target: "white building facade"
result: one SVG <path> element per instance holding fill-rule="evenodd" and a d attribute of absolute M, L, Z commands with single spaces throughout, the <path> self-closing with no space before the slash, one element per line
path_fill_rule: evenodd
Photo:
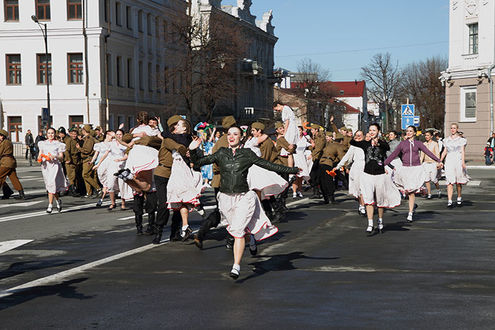
<path fill-rule="evenodd" d="M 459 130 L 463 132 L 468 141 L 466 149 L 466 157 L 472 159 L 480 159 L 485 144 L 493 129 L 493 93 L 491 89 L 493 82 L 495 58 L 495 0 L 451 0 L 449 11 L 450 16 L 449 37 L 449 68 L 443 72 L 441 78 L 445 85 L 446 99 L 445 135 L 449 135 L 450 123 L 459 123 Z"/>
<path fill-rule="evenodd" d="M 36 133 L 41 127 L 41 108 L 47 106 L 45 47 L 40 27 L 31 19 L 32 14 L 36 16 L 41 24 L 47 24 L 49 62 L 48 73 L 50 84 L 50 114 L 52 118 L 50 125 L 58 128 L 90 123 L 104 127 L 115 128 L 123 122 L 127 129 L 135 125 L 135 114 L 143 109 L 159 116 L 168 97 L 173 97 L 173 92 L 161 78 L 167 66 L 167 57 L 175 51 L 168 29 L 168 22 L 185 15 L 187 4 L 181 0 L 27 0 L 1 0 L 0 9 L 0 126 L 9 131 L 13 141 L 22 141 L 25 131 L 29 129 Z"/>

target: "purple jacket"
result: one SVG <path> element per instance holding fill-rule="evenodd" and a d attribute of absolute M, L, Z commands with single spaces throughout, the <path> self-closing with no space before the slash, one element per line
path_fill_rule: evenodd
<path fill-rule="evenodd" d="M 389 156 L 385 161 L 384 165 L 389 165 L 401 152 L 401 157 L 402 165 L 407 167 L 410 166 L 417 166 L 421 165 L 420 160 L 420 151 L 422 151 L 434 160 L 440 163 L 440 159 L 433 154 L 422 142 L 415 140 L 412 141 L 408 140 L 403 140 L 397 147 Z"/>

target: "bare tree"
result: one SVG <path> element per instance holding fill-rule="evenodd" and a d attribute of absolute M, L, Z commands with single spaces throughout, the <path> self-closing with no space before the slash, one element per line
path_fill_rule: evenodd
<path fill-rule="evenodd" d="M 380 53 L 373 56 L 370 63 L 366 66 L 361 68 L 361 74 L 364 80 L 366 80 L 371 99 L 380 105 L 380 110 L 384 115 L 384 129 L 397 128 L 400 123 L 399 119 L 400 115 L 398 107 L 399 103 L 399 85 L 402 73 L 398 66 L 398 62 L 394 62 L 390 53 Z"/>
<path fill-rule="evenodd" d="M 403 69 L 402 80 L 400 85 L 401 89 L 401 94 L 409 98 L 416 108 L 416 112 L 420 117 L 421 128 L 444 128 L 445 106 L 445 93 L 440 80 L 438 78 L 448 65 L 447 59 L 443 57 L 432 57 L 425 60 L 410 64 Z"/>
<path fill-rule="evenodd" d="M 332 115 L 338 119 L 337 122 L 341 122 L 341 111 L 337 111 L 337 105 L 332 100 L 337 94 L 336 88 L 328 81 L 329 77 L 329 71 L 325 69 L 319 64 L 314 62 L 310 59 L 302 59 L 298 65 L 298 72 L 294 78 L 296 83 L 293 92 L 300 97 L 305 99 L 307 104 L 307 117 L 309 121 L 317 123 L 327 127 L 329 118 Z"/>
<path fill-rule="evenodd" d="M 178 97 L 172 98 L 176 101 L 168 104 L 168 112 L 176 111 L 177 108 L 184 108 L 185 113 L 189 119 L 204 118 L 210 121 L 216 106 L 223 100 L 231 99 L 237 93 L 235 80 L 239 69 L 239 64 L 245 52 L 247 46 L 242 35 L 243 31 L 235 27 L 234 22 L 230 22 L 226 15 L 219 15 L 212 12 L 209 17 L 195 17 L 188 15 L 186 19 L 178 20 L 172 24 L 172 32 L 176 38 L 175 46 L 183 50 L 171 60 L 171 66 L 166 71 L 164 84 L 179 81 L 174 89 Z"/>

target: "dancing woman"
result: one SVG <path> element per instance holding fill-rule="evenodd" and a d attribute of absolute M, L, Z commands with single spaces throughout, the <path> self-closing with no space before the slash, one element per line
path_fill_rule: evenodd
<path fill-rule="evenodd" d="M 353 196 L 357 199 L 359 204 L 358 211 L 360 215 L 365 216 L 366 214 L 366 209 L 364 205 L 363 199 L 360 192 L 360 186 L 361 176 L 365 166 L 365 157 L 364 153 L 362 149 L 356 146 L 351 145 L 349 149 L 344 156 L 333 170 L 334 172 L 342 168 L 347 164 L 352 163 L 351 167 L 349 171 L 349 185 L 348 194 Z M 362 131 L 356 131 L 354 138 L 354 141 L 358 142 L 363 141 L 364 135 Z"/>
<path fill-rule="evenodd" d="M 297 197 L 302 198 L 302 188 L 303 180 L 309 181 L 310 177 L 311 168 L 307 158 L 306 150 L 311 146 L 310 138 L 304 135 L 303 126 L 298 127 L 299 132 L 298 137 L 296 144 L 296 153 L 292 156 L 294 156 L 294 163 L 295 167 L 302 168 L 301 172 L 297 175 L 296 179 L 292 186 L 293 190 L 293 198 Z"/>
<path fill-rule="evenodd" d="M 274 102 L 273 107 L 275 111 L 281 112 L 282 121 L 283 125 L 283 135 L 285 139 L 291 145 L 295 145 L 297 142 L 299 133 L 295 115 L 292 109 L 288 106 L 279 102 Z M 294 159 L 292 153 L 287 154 L 283 153 L 283 155 L 288 157 L 288 164 L 290 167 L 294 166 Z"/>
<path fill-rule="evenodd" d="M 439 170 L 436 162 L 424 153 L 421 153 L 421 161 L 423 166 L 426 173 L 426 182 L 425 182 L 428 194 L 427 198 L 430 199 L 432 198 L 431 189 L 431 183 L 435 184 L 438 194 L 438 198 L 442 197 L 438 181 L 439 177 Z M 437 142 L 433 140 L 433 133 L 428 130 L 425 134 L 425 140 L 424 145 L 436 156 L 440 158 L 440 153 L 439 146 Z"/>
<path fill-rule="evenodd" d="M 235 238 L 233 251 L 234 257 L 234 263 L 230 275 L 234 279 L 238 279 L 240 272 L 240 264 L 245 246 L 245 234 L 253 234 L 256 241 L 265 239 L 277 233 L 279 229 L 272 225 L 263 210 L 260 202 L 255 192 L 249 189 L 247 179 L 249 168 L 253 165 L 257 165 L 263 168 L 281 173 L 297 174 L 298 169 L 274 164 L 256 156 L 254 152 L 246 148 L 240 148 L 240 143 L 242 132 L 240 128 L 234 126 L 227 131 L 229 148 L 220 148 L 215 154 L 204 156 L 196 150 L 201 143 L 201 139 L 195 139 L 189 146 L 193 163 L 197 166 L 215 163 L 219 166 L 221 176 L 220 191 L 217 196 L 219 209 L 223 221 L 228 223 L 227 231 Z M 250 249 L 256 249 L 255 242 L 250 241 Z"/>
<path fill-rule="evenodd" d="M 364 171 L 360 180 L 360 191 L 362 195 L 363 201 L 366 206 L 366 210 L 368 221 L 368 226 L 366 230 L 368 234 L 372 233 L 374 229 L 373 214 L 374 216 L 374 206 L 376 205 L 378 209 L 378 231 L 381 233 L 384 227 L 383 222 L 383 218 L 384 208 L 393 208 L 399 205 L 401 200 L 400 194 L 397 188 L 387 189 L 389 187 L 394 185 L 387 182 L 391 178 L 385 173 L 384 163 L 389 146 L 386 141 L 380 139 L 380 124 L 372 123 L 369 128 L 370 141 L 359 141 L 351 140 L 350 145 L 358 147 L 364 151 L 365 157 L 365 162 Z"/>
<path fill-rule="evenodd" d="M 465 147 L 468 141 L 464 138 L 459 136 L 458 129 L 458 124 L 452 123 L 450 129 L 451 135 L 443 140 L 443 145 L 445 148 L 442 154 L 441 161 L 445 160 L 445 175 L 447 183 L 447 188 L 448 202 L 447 207 L 451 209 L 454 205 L 452 201 L 453 195 L 453 189 L 454 183 L 457 187 L 457 206 L 462 206 L 462 185 L 468 183 L 470 178 L 469 177 L 466 170 L 465 157 Z"/>
<path fill-rule="evenodd" d="M 41 162 L 41 166 L 43 178 L 48 195 L 49 203 L 46 212 L 48 213 L 52 213 L 53 205 L 54 198 L 55 200 L 58 213 L 62 211 L 62 202 L 59 197 L 59 193 L 67 190 L 68 186 L 66 178 L 63 172 L 61 161 L 63 161 L 63 154 L 66 148 L 65 144 L 55 139 L 56 132 L 54 128 L 49 128 L 47 131 L 47 140 L 41 141 L 38 143 L 39 155 Z"/>
<path fill-rule="evenodd" d="M 412 222 L 415 206 L 415 193 L 419 191 L 427 179 L 425 170 L 420 161 L 420 151 L 421 151 L 438 163 L 436 167 L 441 168 L 440 159 L 435 155 L 421 142 L 415 139 L 417 130 L 415 126 L 409 126 L 406 130 L 406 139 L 400 142 L 396 149 L 389 155 L 385 161 L 385 165 L 389 165 L 395 172 L 393 177 L 394 183 L 408 195 L 409 199 L 409 212 L 407 218 L 407 222 Z M 391 163 L 400 153 L 401 157 L 402 165 L 398 167 L 394 167 Z"/>

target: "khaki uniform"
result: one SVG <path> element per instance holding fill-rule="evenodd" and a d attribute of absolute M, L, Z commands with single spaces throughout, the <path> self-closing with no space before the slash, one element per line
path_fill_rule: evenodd
<path fill-rule="evenodd" d="M 279 164 L 286 166 L 288 166 L 288 156 L 282 156 L 281 153 L 282 149 L 284 149 L 290 154 L 292 154 L 295 150 L 296 149 L 290 147 L 290 145 L 287 140 L 283 137 L 281 137 L 277 139 L 277 140 L 275 148 L 277 156 L 274 162 L 274 163 Z"/>
<path fill-rule="evenodd" d="M 326 139 L 324 133 L 320 132 L 316 134 L 315 141 L 315 148 L 311 147 L 312 155 L 313 162 L 319 160 L 321 157 L 323 150 L 325 147 L 326 143 Z"/>
<path fill-rule="evenodd" d="M 320 165 L 327 165 L 333 167 L 338 164 L 338 163 L 344 156 L 346 152 L 345 150 L 345 146 L 339 143 L 328 142 L 330 143 L 326 143 L 325 147 L 322 152 L 322 155 L 320 159 Z"/>
<path fill-rule="evenodd" d="M 81 164 L 81 158 L 80 151 L 76 148 L 77 141 L 69 137 L 64 143 L 66 144 L 66 150 L 64 153 L 64 157 L 67 176 L 70 185 L 76 185 L 76 180 L 78 168 Z"/>
<path fill-rule="evenodd" d="M 18 178 L 15 170 L 17 166 L 16 160 L 13 155 L 13 145 L 11 141 L 5 138 L 0 144 L 0 187 L 3 185 L 7 177 L 9 177 L 13 185 L 14 189 L 20 191 L 24 190 Z"/>
<path fill-rule="evenodd" d="M 82 174 L 84 181 L 86 189 L 86 193 L 91 196 L 93 187 L 96 191 L 100 188 L 97 181 L 96 176 L 96 171 L 92 170 L 93 164 L 89 164 L 94 154 L 94 145 L 96 141 L 95 138 L 90 135 L 83 138 L 83 142 L 84 141 L 83 145 L 80 149 L 82 161 Z"/>
<path fill-rule="evenodd" d="M 338 143 L 331 142 L 327 142 L 322 152 L 322 155 L 319 162 L 319 172 L 320 186 L 325 202 L 328 203 L 330 199 L 334 202 L 335 183 L 335 179 L 330 174 L 332 170 L 345 155 L 345 148 L 342 144 Z"/>
<path fill-rule="evenodd" d="M 213 154 L 223 147 L 228 148 L 229 146 L 227 136 L 227 134 L 224 134 L 215 144 L 212 149 L 212 154 Z M 213 164 L 213 173 L 214 175 L 212 180 L 211 185 L 214 188 L 219 188 L 220 186 L 220 176 L 219 167 L 215 164 Z"/>
<path fill-rule="evenodd" d="M 261 158 L 271 162 L 274 162 L 277 157 L 277 153 L 273 141 L 269 138 L 267 138 L 263 143 L 259 145 L 260 150 L 261 154 Z"/>
<path fill-rule="evenodd" d="M 154 175 L 159 176 L 165 178 L 170 178 L 171 173 L 171 169 L 173 161 L 172 152 L 173 150 L 177 150 L 180 154 L 184 156 L 187 152 L 187 148 L 183 145 L 176 142 L 172 139 L 166 138 L 162 140 L 160 149 L 158 154 L 159 164 L 154 170 Z"/>

